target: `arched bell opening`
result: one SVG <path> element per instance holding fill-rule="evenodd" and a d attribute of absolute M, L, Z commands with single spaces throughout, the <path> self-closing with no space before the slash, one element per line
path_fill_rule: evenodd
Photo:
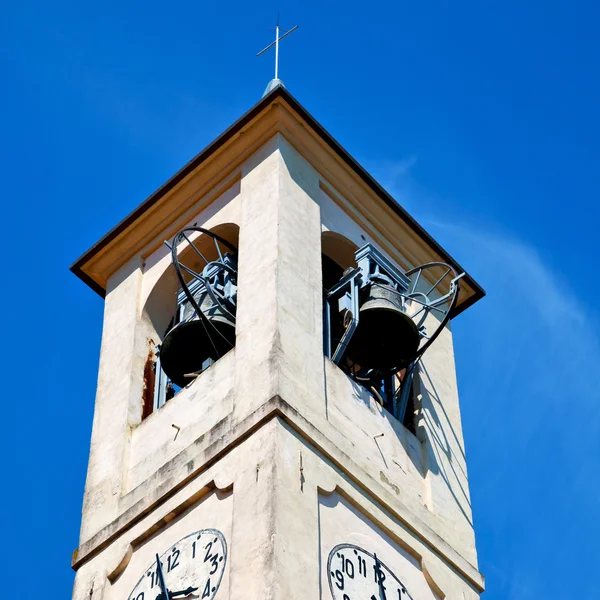
<path fill-rule="evenodd" d="M 239 228 L 236 224 L 226 223 L 207 230 L 193 226 L 178 232 L 170 243 L 171 263 L 153 288 L 144 307 L 142 318 L 149 335 L 156 343 L 151 373 L 145 374 L 146 389 L 143 401 L 142 419 L 164 404 L 232 348 L 235 344 L 235 320 L 237 289 L 237 255 Z"/>
<path fill-rule="evenodd" d="M 460 277 L 452 266 L 439 262 L 428 263 L 407 271 L 402 269 L 371 244 L 359 248 L 338 234 L 327 231 L 322 240 L 324 298 L 324 350 L 326 355 L 355 381 L 364 387 L 392 414 L 414 432 L 414 414 L 418 396 L 416 375 L 420 358 L 447 323 L 457 299 Z"/>
<path fill-rule="evenodd" d="M 322 270 L 323 288 L 327 290 L 337 283 L 346 269 L 357 267 L 355 256 L 358 246 L 342 235 L 332 231 L 326 231 L 322 233 L 321 240 Z"/>
<path fill-rule="evenodd" d="M 342 279 L 344 272 L 357 267 L 355 256 L 358 246 L 342 235 L 332 231 L 324 231 L 321 237 L 322 278 L 324 310 L 328 312 L 327 293 Z M 324 343 L 326 355 L 331 356 L 331 349 L 339 344 L 345 329 L 343 314 L 334 311 L 330 311 L 324 320 L 325 325 L 324 332 Z"/>

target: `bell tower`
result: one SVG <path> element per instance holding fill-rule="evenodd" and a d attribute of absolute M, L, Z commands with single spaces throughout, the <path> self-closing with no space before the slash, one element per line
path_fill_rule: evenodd
<path fill-rule="evenodd" d="M 276 85 L 252 108 L 76 261 L 71 270 L 106 300 L 96 400 L 79 544 L 72 561 L 75 572 L 74 600 L 213 600 L 391 600 L 476 599 L 485 588 L 478 569 L 452 345 L 451 321 L 485 294 L 481 288 L 356 162 L 281 84 Z"/>

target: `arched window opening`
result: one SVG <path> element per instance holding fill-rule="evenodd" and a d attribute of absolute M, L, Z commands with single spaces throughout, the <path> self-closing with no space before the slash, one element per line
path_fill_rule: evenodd
<path fill-rule="evenodd" d="M 159 280 L 153 289 L 144 308 L 144 319 L 156 343 L 153 366 L 153 379 L 145 374 L 146 389 L 144 394 L 142 414 L 143 418 L 166 403 L 210 366 L 230 350 L 235 345 L 235 321 L 237 294 L 237 253 L 239 234 L 239 226 L 232 224 L 223 224 L 208 230 L 196 227 L 190 227 L 178 232 L 171 243 L 172 263 Z M 153 382 L 151 394 L 148 389 Z"/>

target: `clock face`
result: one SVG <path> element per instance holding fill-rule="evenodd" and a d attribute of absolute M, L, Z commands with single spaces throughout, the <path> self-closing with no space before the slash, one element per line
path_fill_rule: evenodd
<path fill-rule="evenodd" d="M 341 544 L 334 547 L 329 555 L 327 568 L 329 585 L 333 600 L 414 600 L 397 576 L 374 554 L 353 544 Z"/>
<path fill-rule="evenodd" d="M 225 538 L 221 532 L 215 529 L 204 529 L 190 534 L 178 541 L 160 555 L 161 570 L 165 586 L 173 600 L 213 599 L 218 591 L 223 575 L 227 559 L 227 546 Z M 143 573 L 140 579 L 128 597 L 128 600 L 156 600 L 163 591 L 157 561 L 153 561 Z"/>

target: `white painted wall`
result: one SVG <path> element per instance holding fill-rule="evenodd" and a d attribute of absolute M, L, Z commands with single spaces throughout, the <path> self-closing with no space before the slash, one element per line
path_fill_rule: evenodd
<path fill-rule="evenodd" d="M 448 598 L 475 599 L 481 580 L 477 570 L 450 328 L 443 333 L 423 359 L 422 407 L 417 436 L 409 432 L 322 354 L 321 232 L 334 230 L 359 246 L 371 240 L 321 188 L 320 174 L 278 133 L 243 164 L 240 182 L 190 222 L 209 227 L 228 222 L 240 225 L 236 347 L 166 405 L 141 423 L 141 376 L 153 332 L 142 308 L 170 264 L 166 249 L 159 247 L 148 255 L 134 258 L 109 280 L 97 396 L 79 555 L 88 557 L 78 570 L 73 598 L 124 598 L 151 555 L 192 527 L 218 522 L 228 533 L 232 548 L 227 583 L 216 598 L 283 599 L 326 598 L 322 556 L 337 539 L 370 539 L 411 583 L 418 597 L 432 597 L 437 585 Z M 233 491 L 224 497 L 206 496 L 206 490 L 213 486 Z M 123 574 L 111 584 L 105 577 L 117 570 Z"/>

